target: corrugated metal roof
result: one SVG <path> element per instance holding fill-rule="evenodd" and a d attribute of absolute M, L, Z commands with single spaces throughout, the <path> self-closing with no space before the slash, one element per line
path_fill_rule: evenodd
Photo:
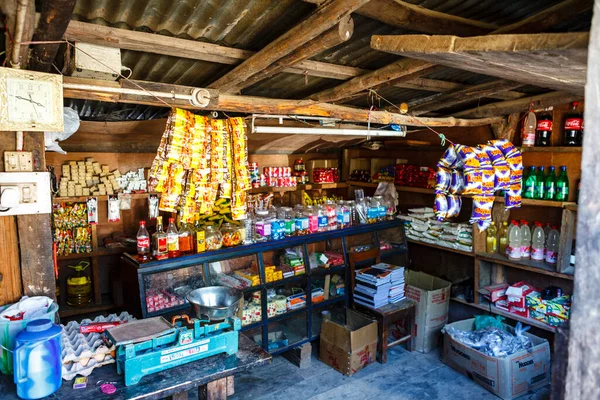
<path fill-rule="evenodd" d="M 81 0 L 76 3 L 73 19 L 121 28 L 150 32 L 213 43 L 237 48 L 257 51 L 315 11 L 315 6 L 300 0 L 180 0 L 176 1 L 158 0 Z M 122 63 L 134 70 L 131 78 L 201 87 L 207 85 L 231 70 L 235 66 L 132 51 L 122 50 Z M 502 26 L 518 21 L 559 2 L 561 0 L 404 0 L 433 10 Z M 372 34 L 405 34 L 414 32 L 389 26 L 354 13 L 355 30 L 351 40 L 314 56 L 314 60 L 373 70 L 393 62 L 397 56 L 372 50 L 369 45 Z M 314 77 L 282 73 L 243 90 L 244 94 L 277 98 L 303 98 L 313 93 L 338 85 L 341 81 Z M 118 115 L 125 119 L 149 118 L 160 114 L 160 108 L 139 107 L 132 110 L 129 105 L 114 105 L 85 101 L 68 101 L 80 110 L 81 117 L 97 119 L 105 115 L 113 118 Z M 470 85 L 483 83 L 496 78 L 450 68 L 445 68 L 426 77 Z M 395 103 L 429 95 L 431 92 L 390 87 L 382 90 L 381 95 Z M 552 31 L 584 30 L 589 28 L 591 17 L 589 13 L 557 25 Z M 364 107 L 370 104 L 364 99 L 357 98 L 347 104 Z M 534 94 L 537 88 L 529 88 L 528 94 Z"/>

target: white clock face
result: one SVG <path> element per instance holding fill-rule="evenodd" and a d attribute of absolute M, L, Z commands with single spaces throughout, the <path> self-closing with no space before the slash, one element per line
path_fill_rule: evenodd
<path fill-rule="evenodd" d="M 50 123 L 54 121 L 53 92 L 54 88 L 51 82 L 23 79 L 8 77 L 6 83 L 7 88 L 8 116 L 8 121 L 16 123 L 31 123 L 32 125 Z"/>

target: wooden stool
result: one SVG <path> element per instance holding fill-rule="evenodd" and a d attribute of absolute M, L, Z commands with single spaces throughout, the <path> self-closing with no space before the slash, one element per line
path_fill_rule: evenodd
<path fill-rule="evenodd" d="M 378 324 L 378 348 L 377 361 L 383 364 L 387 362 L 387 349 L 403 343 L 407 343 L 407 350 L 414 351 L 415 347 L 415 325 L 416 309 L 415 305 L 412 301 L 405 299 L 397 303 L 391 303 L 377 309 L 373 309 L 353 302 L 355 282 L 355 268 L 357 263 L 363 262 L 369 260 L 375 260 L 378 264 L 380 261 L 380 252 L 377 248 L 372 250 L 357 253 L 351 252 L 349 254 L 350 291 L 353 308 L 362 313 L 377 320 Z M 389 331 L 389 325 L 400 321 L 407 331 L 398 339 L 388 343 Z"/>

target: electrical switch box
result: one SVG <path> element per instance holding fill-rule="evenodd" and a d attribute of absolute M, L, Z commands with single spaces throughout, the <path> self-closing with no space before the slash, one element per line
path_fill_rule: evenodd
<path fill-rule="evenodd" d="M 33 157 L 31 152 L 17 151 L 4 151 L 4 160 L 5 172 L 29 171 L 33 171 Z"/>
<path fill-rule="evenodd" d="M 0 216 L 34 214 L 49 214 L 52 210 L 52 205 L 50 185 L 50 174 L 47 172 L 5 172 L 0 174 Z"/>
<path fill-rule="evenodd" d="M 71 76 L 85 78 L 108 80 L 114 80 L 118 79 L 121 68 L 121 52 L 119 48 L 110 47 L 81 42 L 76 42 L 72 64 Z"/>

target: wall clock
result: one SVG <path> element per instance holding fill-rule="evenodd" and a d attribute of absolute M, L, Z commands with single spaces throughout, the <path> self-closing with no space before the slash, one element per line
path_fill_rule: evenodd
<path fill-rule="evenodd" d="M 31 71 L 7 68 L 0 68 L 0 131 L 41 131 L 60 132 L 64 130 L 63 111 L 63 99 L 62 76 L 58 75 Z"/>

